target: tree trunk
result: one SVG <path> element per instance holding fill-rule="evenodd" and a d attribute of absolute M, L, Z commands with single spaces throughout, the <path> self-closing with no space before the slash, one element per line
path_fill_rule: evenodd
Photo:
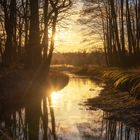
<path fill-rule="evenodd" d="M 38 9 L 39 11 L 38 7 L 39 8 L 38 4 L 38 0 L 30 0 L 30 25 L 29 38 L 28 55 L 29 67 L 32 68 L 36 68 L 34 69 L 38 68 L 39 64 L 40 66 L 41 60 L 41 53 L 42 49 L 41 51 L 40 40 L 39 25 L 39 13 Z"/>

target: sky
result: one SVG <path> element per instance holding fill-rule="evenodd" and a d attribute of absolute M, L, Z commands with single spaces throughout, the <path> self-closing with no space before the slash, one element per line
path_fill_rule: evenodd
<path fill-rule="evenodd" d="M 77 1 L 77 2 L 73 4 L 72 9 L 73 12 L 71 14 L 71 10 L 70 13 L 66 20 L 61 21 L 60 25 L 58 26 L 56 35 L 55 40 L 56 43 L 55 44 L 56 48 L 55 46 L 55 51 L 58 52 L 72 52 L 79 51 L 81 48 L 80 43 L 81 45 L 82 39 L 81 31 L 81 27 L 78 22 L 79 21 L 77 21 L 80 15 L 80 12 L 82 8 L 82 2 L 80 2 L 80 0 Z M 63 29 L 61 25 L 62 23 L 66 24 L 63 26 L 65 26 Z"/>
<path fill-rule="evenodd" d="M 102 43 L 100 39 L 96 39 L 100 37 L 99 36 L 98 34 L 93 34 L 92 36 L 88 36 L 88 39 L 83 36 L 83 30 L 86 26 L 87 29 L 87 26 L 85 25 L 79 24 L 81 23 L 77 20 L 81 18 L 81 13 L 83 6 L 83 4 L 81 0 L 75 0 L 75 2 L 69 12 L 69 14 L 66 19 L 62 20 L 58 25 L 57 31 L 55 39 L 55 52 L 74 52 L 85 51 L 89 51 L 94 48 L 97 48 L 102 45 Z M 85 41 L 85 42 L 82 40 L 89 40 L 90 37 L 92 41 L 92 44 L 89 43 L 91 42 Z M 63 28 L 62 26 L 63 24 Z"/>

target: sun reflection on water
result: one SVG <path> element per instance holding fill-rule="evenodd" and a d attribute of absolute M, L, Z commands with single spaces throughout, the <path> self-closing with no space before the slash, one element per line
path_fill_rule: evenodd
<path fill-rule="evenodd" d="M 100 111 L 95 112 L 86 110 L 85 106 L 81 105 L 81 104 L 89 98 L 97 97 L 102 89 L 102 87 L 98 85 L 89 79 L 85 77 L 73 77 L 73 74 L 70 78 L 68 85 L 61 90 L 60 91 L 56 91 L 54 90 L 51 95 L 52 106 L 54 109 L 55 116 L 56 122 L 57 133 L 59 138 L 65 140 L 65 139 L 70 140 L 74 140 L 72 139 L 78 140 L 82 140 L 81 134 L 82 135 L 87 132 L 92 134 L 93 132 L 86 129 L 87 127 L 89 128 L 91 127 L 96 128 L 100 128 L 103 114 L 103 112 L 99 110 Z M 90 126 L 90 125 L 92 121 L 92 126 Z M 99 121 L 99 123 L 96 122 Z"/>

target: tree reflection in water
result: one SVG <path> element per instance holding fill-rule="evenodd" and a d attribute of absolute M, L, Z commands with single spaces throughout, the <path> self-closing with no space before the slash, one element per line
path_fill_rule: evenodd
<path fill-rule="evenodd" d="M 33 98 L 29 100 L 26 103 L 25 107 L 21 109 L 15 109 L 15 111 L 12 107 L 8 109 L 10 111 L 2 114 L 0 120 L 1 118 L 1 129 L 8 135 L 14 139 L 21 140 L 57 140 L 56 133 L 55 118 L 54 111 L 52 105 L 50 96 L 46 97 L 48 98 Z M 104 112 L 103 115 L 102 125 L 101 126 L 102 128 L 94 133 L 94 135 L 90 136 L 83 136 L 84 140 L 95 140 L 93 139 L 100 140 L 140 140 L 140 134 L 132 128 L 127 127 L 127 126 L 122 123 L 115 120 L 113 118 L 111 113 Z M 101 133 L 98 138 L 97 136 L 96 138 L 96 133 L 100 133 L 99 132 L 101 129 Z M 8 139 L 6 140 L 10 140 L 12 139 Z"/>
<path fill-rule="evenodd" d="M 12 105 L 8 103 L 3 104 L 3 110 L 1 110 L 0 121 L 1 125 L 0 125 L 2 132 L 0 130 L 0 136 L 0 140 L 5 140 L 1 138 L 1 135 L 9 136 L 14 139 L 21 140 L 57 140 L 57 137 L 61 139 L 64 140 L 68 139 L 73 140 L 73 138 L 75 138 L 74 140 L 128 140 L 140 140 L 140 133 L 133 128 L 128 127 L 122 123 L 118 121 L 114 120 L 111 113 L 103 112 L 105 113 L 98 113 L 92 114 L 92 118 L 94 121 L 90 120 L 91 121 L 86 120 L 88 125 L 85 126 L 82 122 L 80 126 L 77 124 L 79 139 L 76 139 L 76 137 L 72 136 L 74 134 L 69 132 L 66 134 L 62 132 L 65 129 L 59 129 L 61 130 L 57 131 L 57 135 L 56 137 L 56 126 L 58 129 L 58 121 L 56 125 L 55 122 L 55 118 L 54 111 L 50 94 L 47 95 L 49 96 L 44 95 L 40 97 L 29 98 L 24 102 L 19 105 L 19 103 L 14 103 L 13 101 Z M 91 131 L 88 132 L 90 133 L 85 133 L 88 126 Z M 10 138 L 6 138 L 6 140 L 12 140 Z M 97 119 L 100 121 L 95 121 Z M 98 115 L 99 116 L 94 116 L 94 115 Z M 62 113 L 59 115 L 63 115 Z M 5 134 L 1 134 L 3 132 Z M 94 124 L 97 123 L 97 125 Z M 101 122 L 100 120 L 101 117 Z"/>
<path fill-rule="evenodd" d="M 140 133 L 133 128 L 131 128 L 125 125 L 121 122 L 114 120 L 111 116 L 113 115 L 110 113 L 104 112 L 103 119 L 104 117 L 102 127 L 106 128 L 104 129 L 102 129 L 102 135 L 104 134 L 105 136 L 105 140 L 140 140 Z"/>
<path fill-rule="evenodd" d="M 53 108 L 51 105 L 51 100 L 49 96 L 46 99 L 46 97 L 42 99 L 41 97 L 35 98 L 30 98 L 30 100 L 27 100 L 25 105 L 23 109 L 23 106 L 22 109 L 18 109 L 8 105 L 7 104 L 8 108 L 4 108 L 3 115 L 2 113 L 0 118 L 1 124 L 0 129 L 4 132 L 3 135 L 5 135 L 3 139 L 5 139 L 5 138 L 7 134 L 7 140 L 9 135 L 12 139 L 23 140 L 56 140 L 55 127 L 55 118 Z M 51 128 L 50 130 L 49 123 L 49 115 L 47 114 L 50 114 L 51 122 Z M 1 136 L 0 139 L 2 138 Z"/>

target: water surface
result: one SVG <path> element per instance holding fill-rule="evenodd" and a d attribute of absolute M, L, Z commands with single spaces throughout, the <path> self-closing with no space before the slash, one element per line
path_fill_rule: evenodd
<path fill-rule="evenodd" d="M 104 118 L 107 118 L 112 114 L 104 112 L 103 111 L 99 109 L 95 110 L 91 110 L 87 109 L 87 107 L 83 105 L 83 102 L 87 100 L 89 98 L 93 98 L 99 96 L 100 93 L 103 88 L 103 85 L 99 85 L 93 81 L 92 81 L 87 77 L 80 77 L 72 75 L 70 75 L 70 80 L 68 84 L 63 90 L 57 92 L 53 91 L 51 96 L 52 98 L 52 105 L 54 109 L 56 121 L 56 131 L 58 138 L 58 139 L 63 140 L 134 140 L 139 139 L 139 133 L 132 128 L 130 128 L 126 126 L 122 123 L 114 120 L 108 120 Z"/>
<path fill-rule="evenodd" d="M 14 105 L 7 103 L 3 104 L 0 113 L 0 140 L 3 140 L 1 136 L 1 130 L 7 134 L 15 140 L 140 140 L 140 135 L 138 131 L 122 123 L 115 120 L 111 117 L 112 113 L 104 112 L 99 109 L 92 110 L 88 109 L 88 107 L 83 104 L 87 99 L 92 98 L 98 97 L 103 88 L 103 84 L 98 84 L 87 77 L 82 77 L 73 75 L 69 75 L 70 79 L 68 84 L 62 90 L 58 91 L 52 91 L 50 95 L 45 92 L 45 95 L 40 97 L 34 97 L 30 99 L 26 99 L 21 105 L 14 103 Z"/>

